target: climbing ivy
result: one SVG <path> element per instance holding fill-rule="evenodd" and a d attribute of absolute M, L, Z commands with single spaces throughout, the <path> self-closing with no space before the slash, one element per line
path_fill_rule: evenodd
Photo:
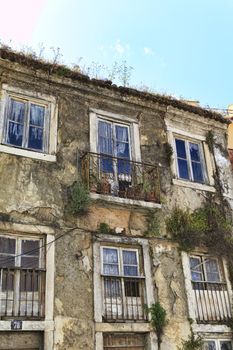
<path fill-rule="evenodd" d="M 150 320 L 152 326 L 155 330 L 157 336 L 158 344 L 158 349 L 160 350 L 160 346 L 162 341 L 162 336 L 164 331 L 164 327 L 165 327 L 167 323 L 166 318 L 166 313 L 165 309 L 161 306 L 160 302 L 156 302 L 149 307 L 146 305 L 145 304 L 145 309 L 147 314 L 150 314 L 151 318 L 151 322 Z"/>
<path fill-rule="evenodd" d="M 66 212 L 69 214 L 75 215 L 79 215 L 87 213 L 89 205 L 90 205 L 90 197 L 89 192 L 85 185 L 85 184 L 80 181 L 75 181 L 67 190 L 67 199 Z"/>

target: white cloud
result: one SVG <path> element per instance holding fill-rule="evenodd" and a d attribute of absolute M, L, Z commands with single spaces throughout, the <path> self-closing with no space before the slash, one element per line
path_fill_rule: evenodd
<path fill-rule="evenodd" d="M 144 54 L 148 56 L 150 56 L 154 54 L 153 50 L 149 47 L 144 47 L 143 50 Z"/>
<path fill-rule="evenodd" d="M 130 46 L 127 44 L 122 44 L 120 40 L 119 39 L 115 42 L 114 46 L 111 47 L 111 49 L 117 53 L 117 54 L 123 56 L 121 55 L 128 54 L 130 50 Z"/>

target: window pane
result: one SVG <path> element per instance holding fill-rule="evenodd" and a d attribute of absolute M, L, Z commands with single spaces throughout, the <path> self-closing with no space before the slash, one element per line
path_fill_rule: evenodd
<path fill-rule="evenodd" d="M 8 128 L 7 143 L 17 146 L 22 146 L 23 134 L 23 130 L 24 126 L 21 124 L 17 124 L 13 122 L 9 122 Z"/>
<path fill-rule="evenodd" d="M 25 107 L 25 103 L 17 101 L 12 99 L 11 102 L 10 111 L 8 116 L 9 120 L 10 120 L 14 121 L 18 123 L 22 123 L 23 125 L 24 121 Z"/>
<path fill-rule="evenodd" d="M 119 141 L 127 142 L 129 141 L 128 136 L 128 128 L 123 126 L 119 126 L 117 124 L 115 128 L 116 130 L 116 140 Z"/>
<path fill-rule="evenodd" d="M 119 275 L 119 269 L 117 264 L 113 264 L 109 265 L 110 264 L 104 264 L 103 267 L 103 273 L 106 275 Z"/>
<path fill-rule="evenodd" d="M 124 283 L 125 289 L 125 296 L 130 297 L 139 297 L 140 295 L 139 281 L 134 279 L 125 279 Z"/>
<path fill-rule="evenodd" d="M 187 162 L 186 160 L 178 159 L 178 165 L 179 173 L 179 177 L 183 179 L 189 179 L 188 166 Z"/>
<path fill-rule="evenodd" d="M 123 264 L 126 265 L 130 264 L 131 265 L 137 265 L 137 256 L 136 251 L 128 251 L 124 250 L 123 253 Z"/>
<path fill-rule="evenodd" d="M 106 263 L 117 263 L 118 265 L 118 256 L 117 249 L 107 248 L 103 248 L 103 262 Z"/>
<path fill-rule="evenodd" d="M 215 341 L 207 341 L 209 342 L 204 342 L 204 350 L 216 350 L 216 346 Z"/>
<path fill-rule="evenodd" d="M 32 127 L 30 125 L 29 129 L 29 133 L 28 148 L 36 149 L 41 150 L 43 149 L 43 130 L 42 128 Z"/>
<path fill-rule="evenodd" d="M 218 264 L 216 260 L 212 259 L 209 259 L 205 261 L 206 275 L 207 273 L 206 279 L 207 277 L 207 281 L 212 282 L 220 282 L 220 277 L 219 273 Z"/>
<path fill-rule="evenodd" d="M 110 279 L 105 279 L 104 281 L 105 295 L 108 297 L 120 297 L 121 295 L 120 280 L 116 279 L 114 279 L 108 278 Z"/>
<path fill-rule="evenodd" d="M 127 276 L 137 276 L 138 274 L 138 270 L 137 266 L 126 266 L 125 264 L 124 269 L 124 275 Z"/>
<path fill-rule="evenodd" d="M 200 162 L 200 155 L 199 146 L 198 144 L 190 143 L 189 144 L 189 148 L 190 152 L 191 160 Z"/>
<path fill-rule="evenodd" d="M 35 125 L 33 126 L 38 126 L 43 127 L 44 125 L 44 120 L 45 108 L 43 106 L 39 106 L 34 104 L 31 104 L 30 115 L 30 124 Z"/>
<path fill-rule="evenodd" d="M 193 281 L 202 281 L 203 279 L 203 277 L 201 265 L 201 260 L 198 258 L 196 258 L 190 257 L 190 263 L 191 277 Z"/>
<path fill-rule="evenodd" d="M 193 162 L 192 161 L 192 165 L 193 177 L 194 181 L 198 182 L 202 182 L 204 181 L 203 177 L 203 173 L 201 163 Z"/>
<path fill-rule="evenodd" d="M 39 257 L 35 257 L 23 256 L 21 258 L 21 267 L 26 268 L 39 268 Z"/>
<path fill-rule="evenodd" d="M 15 239 L 8 238 L 4 237 L 0 237 L 0 253 L 4 253 L 15 254 Z"/>
<path fill-rule="evenodd" d="M 117 142 L 116 147 L 116 156 L 120 158 L 123 158 L 130 159 L 129 149 L 129 145 L 130 144 L 126 143 Z"/>
<path fill-rule="evenodd" d="M 28 292 L 38 291 L 39 273 L 34 271 L 29 270 L 25 271 L 26 270 L 21 270 L 20 273 L 20 291 L 23 292 L 27 291 Z M 21 295 L 21 300 L 23 299 Z"/>
<path fill-rule="evenodd" d="M 221 350 L 232 350 L 232 345 L 231 341 L 220 341 Z"/>
<path fill-rule="evenodd" d="M 188 157 L 186 156 L 185 141 L 183 140 L 175 139 L 176 146 L 177 156 L 178 158 L 182 158 L 186 159 Z"/>
<path fill-rule="evenodd" d="M 38 240 L 22 240 L 22 254 L 25 255 L 29 255 L 38 256 L 39 254 L 39 245 L 40 241 Z"/>

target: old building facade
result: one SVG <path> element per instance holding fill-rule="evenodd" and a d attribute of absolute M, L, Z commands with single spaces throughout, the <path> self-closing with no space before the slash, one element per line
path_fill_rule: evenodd
<path fill-rule="evenodd" d="M 218 114 L 166 97 L 149 94 L 126 88 L 118 88 L 109 82 L 93 80 L 59 66 L 52 66 L 4 49 L 0 49 L 0 266 L 1 273 L 0 296 L 0 349 L 91 350 L 128 349 L 149 350 L 182 348 L 192 332 L 196 338 L 201 335 L 204 349 L 232 349 L 232 290 L 228 259 L 224 250 L 215 254 L 204 245 L 189 245 L 189 249 L 180 249 L 179 241 L 172 236 L 167 223 L 176 209 L 193 212 L 211 201 L 223 202 L 230 222 L 233 205 L 233 186 L 231 168 L 226 153 L 227 122 Z M 166 312 L 165 326 L 161 338 L 151 323 L 152 313 L 146 311 L 145 305 L 152 307 L 158 303 Z M 87 199 L 86 187 L 90 197 L 88 211 L 81 207 Z"/>

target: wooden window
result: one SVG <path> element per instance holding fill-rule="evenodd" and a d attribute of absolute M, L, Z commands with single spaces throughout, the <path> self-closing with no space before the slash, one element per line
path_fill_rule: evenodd
<path fill-rule="evenodd" d="M 232 342 L 229 340 L 208 340 L 204 341 L 203 350 L 232 350 Z"/>
<path fill-rule="evenodd" d="M 216 258 L 201 256 L 193 256 L 191 257 L 190 258 L 190 268 L 192 281 L 201 282 L 201 281 L 210 282 L 220 282 L 221 280 L 220 268 L 218 260 Z"/>
<path fill-rule="evenodd" d="M 145 334 L 131 333 L 132 334 L 114 333 L 110 334 L 104 334 L 104 350 L 128 350 L 126 349 L 135 350 L 144 350 L 146 349 L 145 345 L 146 343 Z"/>

